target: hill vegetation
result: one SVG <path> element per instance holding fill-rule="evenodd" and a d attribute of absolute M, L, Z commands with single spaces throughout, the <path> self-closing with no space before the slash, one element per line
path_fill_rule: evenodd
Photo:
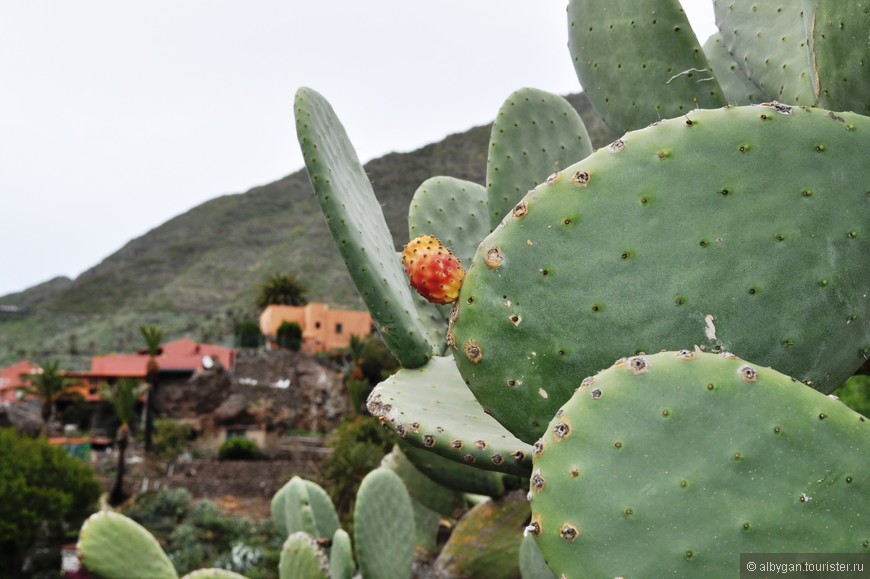
<path fill-rule="evenodd" d="M 18 306 L 19 312 L 0 311 L 0 367 L 26 358 L 35 361 L 60 360 L 65 368 L 86 368 L 92 355 L 142 348 L 137 328 L 145 323 L 163 328 L 168 340 L 185 335 L 197 340 L 231 344 L 234 324 L 258 316 L 253 306 L 258 285 L 276 273 L 289 273 L 306 286 L 309 301 L 324 301 L 336 307 L 363 308 L 331 238 L 303 169 L 275 182 L 243 193 L 218 197 L 172 219 L 130 242 L 76 279 L 56 278 L 22 292 L 0 297 L 0 306 Z M 392 153 L 366 163 L 365 168 L 379 198 L 398 250 L 408 239 L 407 208 L 418 185 L 430 176 L 445 175 L 484 183 L 490 125 L 479 126 L 408 153 Z M 601 147 L 614 137 L 596 115 L 583 94 L 567 97 L 583 116 L 594 144 Z"/>

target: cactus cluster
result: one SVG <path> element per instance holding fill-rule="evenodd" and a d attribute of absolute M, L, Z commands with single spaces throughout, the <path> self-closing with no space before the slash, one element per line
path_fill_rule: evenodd
<path fill-rule="evenodd" d="M 291 480 L 273 500 L 273 518 L 285 538 L 281 577 L 410 577 L 415 547 L 431 550 L 440 520 L 467 512 L 439 559 L 446 574 L 487 573 L 498 577 L 498 561 L 459 562 L 461 550 L 482 551 L 474 537 L 505 529 L 523 577 L 632 576 L 736 576 L 738 553 L 820 551 L 870 553 L 870 473 L 865 456 L 870 446 L 870 423 L 829 395 L 870 358 L 870 79 L 870 7 L 864 2 L 751 3 L 745 0 L 714 0 L 719 32 L 700 44 L 677 0 L 568 0 L 567 21 L 571 58 L 589 100 L 620 138 L 594 152 L 581 118 L 563 97 L 523 88 L 506 98 L 492 127 L 484 185 L 438 175 L 420 184 L 409 209 L 410 245 L 394 248 L 379 203 L 340 120 L 325 98 L 309 87 L 298 90 L 294 104 L 297 133 L 312 184 L 336 243 L 381 335 L 404 368 L 374 388 L 367 408 L 403 441 L 362 484 L 355 508 L 353 547 L 322 488 L 301 479 Z M 83 530 L 79 546 L 88 565 L 110 565 L 92 528 L 101 521 L 129 530 L 112 515 L 100 515 Z M 173 576 L 151 544 L 140 538 L 142 552 L 153 552 L 154 576 Z M 517 509 L 507 498 L 518 487 L 529 501 Z M 475 501 L 473 493 L 499 498 L 467 511 Z"/>
<path fill-rule="evenodd" d="M 866 467 L 859 457 L 870 446 L 868 421 L 827 396 L 870 358 L 870 281 L 868 227 L 870 220 L 870 62 L 867 51 L 870 11 L 863 3 L 826 2 L 761 5 L 739 0 L 714 2 L 719 31 L 701 44 L 676 0 L 617 3 L 600 0 L 569 0 L 567 15 L 570 53 L 581 83 L 595 108 L 621 138 L 593 152 L 583 123 L 563 98 L 526 87 L 508 97 L 492 125 L 485 187 L 441 175 L 423 182 L 410 207 L 410 234 L 437 237 L 468 268 L 451 310 L 404 297 L 409 285 L 398 281 L 399 256 L 375 270 L 371 256 L 397 255 L 393 245 L 347 232 L 353 220 L 379 206 L 354 154 L 330 158 L 309 153 L 351 148 L 340 122 L 324 98 L 308 88 L 296 93 L 297 129 L 315 190 L 350 268 L 377 279 L 359 286 L 384 337 L 402 358 L 404 369 L 374 388 L 368 409 L 420 452 L 487 471 L 524 477 L 533 512 L 521 550 L 526 576 L 718 576 L 736 572 L 731 563 L 740 551 L 824 549 L 870 553 Z M 355 217 L 337 220 L 329 209 L 341 173 L 354 174 L 353 186 L 342 189 L 342 204 L 358 209 Z M 352 226 L 361 231 L 381 228 L 379 220 Z M 311 130 L 314 115 L 323 129 Z"/>

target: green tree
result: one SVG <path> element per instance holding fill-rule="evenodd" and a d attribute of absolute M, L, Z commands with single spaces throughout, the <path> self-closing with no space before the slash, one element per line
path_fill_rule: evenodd
<path fill-rule="evenodd" d="M 40 370 L 19 376 L 25 385 L 18 389 L 26 394 L 35 395 L 41 401 L 41 415 L 43 422 L 43 432 L 47 434 L 49 421 L 55 412 L 57 401 L 62 398 L 76 396 L 72 389 L 77 383 L 63 374 L 57 361 L 51 361 L 44 364 Z"/>
<path fill-rule="evenodd" d="M 123 489 L 124 477 L 126 469 L 125 454 L 128 447 L 132 428 L 135 423 L 135 407 L 139 398 L 148 391 L 148 384 L 140 382 L 134 379 L 126 378 L 119 380 L 115 386 L 102 385 L 102 397 L 112 405 L 114 412 L 120 423 L 115 436 L 115 444 L 118 452 L 115 482 L 109 496 L 109 502 L 113 505 L 119 505 L 126 498 Z"/>
<path fill-rule="evenodd" d="M 28 552 L 38 541 L 47 540 L 60 546 L 66 539 L 66 532 L 80 527 L 84 519 L 95 510 L 101 489 L 93 469 L 86 463 L 67 454 L 62 447 L 51 445 L 42 437 L 35 439 L 20 437 L 14 429 L 0 429 L 0 517 L 0 577 L 18 577 Z"/>
<path fill-rule="evenodd" d="M 292 275 L 276 273 L 270 276 L 268 280 L 258 286 L 258 294 L 254 303 L 260 311 L 271 305 L 286 305 L 301 306 L 306 304 L 307 300 L 305 296 L 307 292 L 307 288 Z"/>
<path fill-rule="evenodd" d="M 150 386 L 146 400 L 145 412 L 144 447 L 146 452 L 151 451 L 154 425 L 155 399 L 158 391 L 160 370 L 156 359 L 162 352 L 161 344 L 164 337 L 164 332 L 154 326 L 146 325 L 139 328 L 140 333 L 145 343 L 148 357 L 145 380 Z"/>

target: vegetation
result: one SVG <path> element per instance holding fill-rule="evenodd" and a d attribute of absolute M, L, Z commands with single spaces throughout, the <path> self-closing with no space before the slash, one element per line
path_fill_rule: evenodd
<path fill-rule="evenodd" d="M 228 439 L 220 445 L 217 457 L 221 460 L 251 460 L 260 458 L 261 454 L 255 442 L 247 438 L 241 436 L 237 436 Z"/>
<path fill-rule="evenodd" d="M 41 403 L 41 415 L 43 422 L 43 432 L 48 433 L 48 424 L 56 409 L 56 402 L 62 398 L 75 397 L 72 389 L 76 382 L 63 374 L 58 361 L 49 361 L 42 365 L 41 371 L 21 375 L 21 379 L 26 385 L 21 388 L 21 392 L 38 397 Z"/>
<path fill-rule="evenodd" d="M 150 531 L 160 542 L 180 575 L 199 568 L 214 566 L 245 574 L 248 578 L 276 578 L 277 563 L 279 546 L 271 522 L 256 524 L 248 519 L 222 515 L 214 503 L 205 499 L 195 503 L 191 494 L 185 489 L 163 489 L 140 496 L 124 513 Z"/>
<path fill-rule="evenodd" d="M 193 429 L 189 423 L 171 419 L 163 419 L 155 420 L 155 431 L 153 445 L 153 450 L 156 455 L 162 459 L 171 462 L 177 459 L 182 452 L 189 447 L 193 436 Z"/>
<path fill-rule="evenodd" d="M 120 423 L 115 436 L 115 445 L 117 452 L 116 480 L 109 495 L 109 502 L 114 505 L 121 504 L 126 497 L 124 490 L 124 477 L 126 469 L 125 455 L 135 423 L 135 408 L 139 398 L 147 392 L 149 385 L 130 378 L 123 378 L 114 386 L 103 385 L 101 393 L 104 400 L 110 403 Z"/>
<path fill-rule="evenodd" d="M 148 358 L 145 380 L 150 386 L 147 396 L 145 410 L 144 441 L 145 452 L 151 452 L 153 443 L 154 416 L 156 411 L 155 400 L 158 392 L 160 371 L 157 358 L 162 352 L 161 344 L 164 338 L 164 331 L 152 325 L 143 325 L 138 329 L 144 342 Z"/>
<path fill-rule="evenodd" d="M 302 344 L 302 330 L 299 324 L 295 322 L 290 322 L 284 321 L 279 327 L 277 331 L 277 342 L 280 347 L 294 351 L 299 351 Z"/>
<path fill-rule="evenodd" d="M 29 550 L 40 541 L 47 541 L 56 546 L 67 540 L 68 534 L 76 531 L 86 517 L 94 510 L 101 490 L 94 472 L 89 465 L 68 455 L 62 447 L 50 445 L 44 438 L 34 439 L 20 437 L 13 429 L 0 429 L 0 517 L 0 576 L 13 577 L 18 575 Z"/>
<path fill-rule="evenodd" d="M 259 324 L 253 320 L 246 320 L 236 324 L 234 328 L 235 341 L 237 346 L 243 348 L 255 348 L 260 347 L 263 343 L 264 338 L 260 330 Z"/>
<path fill-rule="evenodd" d="M 306 304 L 307 300 L 305 296 L 308 290 L 295 276 L 287 274 L 280 274 L 276 273 L 271 275 L 267 281 L 258 286 L 258 295 L 254 303 L 259 311 L 270 305 L 279 305 L 302 306 Z"/>

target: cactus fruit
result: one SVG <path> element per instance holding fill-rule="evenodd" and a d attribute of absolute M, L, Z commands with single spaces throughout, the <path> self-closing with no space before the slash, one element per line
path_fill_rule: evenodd
<path fill-rule="evenodd" d="M 429 301 L 436 304 L 448 304 L 456 301 L 465 274 L 460 262 L 449 249 L 444 246 L 441 241 L 431 235 L 422 235 L 411 240 L 403 249 L 402 260 L 411 285 L 418 293 Z"/>
<path fill-rule="evenodd" d="M 734 568 L 740 552 L 870 552 L 870 463 L 865 459 L 870 440 L 870 422 L 841 403 L 776 371 L 741 360 L 734 355 L 685 350 L 624 359 L 584 381 L 572 398 L 557 412 L 536 447 L 530 494 L 532 518 L 528 528 L 555 574 L 565 577 L 585 576 L 668 577 L 712 577 Z"/>
<path fill-rule="evenodd" d="M 281 552 L 278 571 L 280 579 L 329 579 L 329 563 L 326 553 L 311 536 L 301 530 L 290 534 L 283 544 Z"/>
<path fill-rule="evenodd" d="M 867 156 L 870 145 L 870 117 L 771 104 L 698 111 L 631 133 L 554 176 L 524 198 L 508 219 L 482 242 L 464 280 L 448 339 L 461 374 L 485 410 L 523 441 L 533 442 L 577 385 L 577 377 L 591 374 L 622 356 L 695 344 L 707 349 L 732 351 L 793 376 L 828 394 L 861 366 L 870 350 L 870 272 L 865 263 L 870 251 Z"/>
<path fill-rule="evenodd" d="M 368 399 L 367 406 L 370 413 L 401 436 L 406 442 L 451 459 L 473 465 L 479 468 L 527 477 L 531 470 L 531 446 L 519 440 L 482 409 L 462 380 L 452 359 L 447 357 L 434 357 L 427 365 L 416 369 L 403 369 L 375 387 Z"/>
<path fill-rule="evenodd" d="M 383 468 L 379 468 L 372 471 L 365 477 L 360 485 L 354 510 L 354 538 L 360 572 L 367 579 L 410 579 L 412 570 L 415 540 L 414 513 L 406 487 L 393 471 Z"/>
<path fill-rule="evenodd" d="M 131 570 L 135 570 L 139 577 L 158 579 L 178 579 L 177 572 L 155 537 L 143 527 L 131 519 L 114 511 L 104 510 L 91 515 L 82 525 L 77 546 L 78 557 L 87 570 L 92 574 L 109 579 L 118 579 L 131 577 Z"/>

